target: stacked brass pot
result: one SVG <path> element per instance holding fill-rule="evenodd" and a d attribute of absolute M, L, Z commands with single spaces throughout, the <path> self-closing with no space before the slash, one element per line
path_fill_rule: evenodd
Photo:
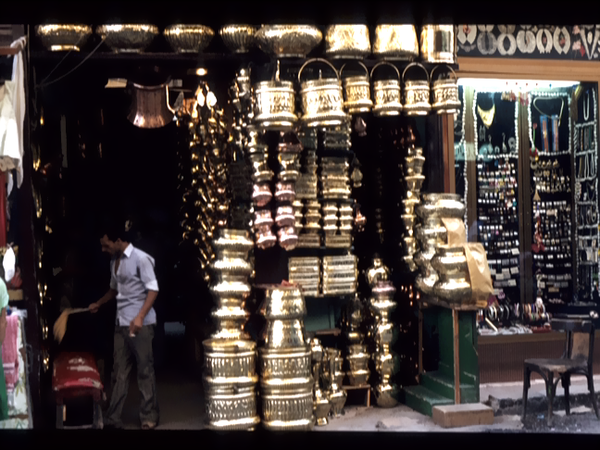
<path fill-rule="evenodd" d="M 375 323 L 369 331 L 370 340 L 375 350 L 371 355 L 377 375 L 377 381 L 373 389 L 377 406 L 384 408 L 390 408 L 397 405 L 398 388 L 392 380 L 397 362 L 397 358 L 391 350 L 391 345 L 393 341 L 394 326 L 390 319 L 390 314 L 397 307 L 394 299 L 396 290 L 392 283 L 388 281 L 389 271 L 380 261 L 376 259 L 373 266 L 367 273 L 368 282 L 371 289 L 371 297 L 369 301 L 370 311 Z"/>
<path fill-rule="evenodd" d="M 420 248 L 414 258 L 415 262 L 420 269 L 420 273 L 416 280 L 416 286 L 422 293 L 435 296 L 434 287 L 439 280 L 439 275 L 432 265 L 431 262 L 435 255 L 439 246 L 447 245 L 447 231 L 441 219 L 448 218 L 463 219 L 465 211 L 465 207 L 458 194 L 442 194 L 432 193 L 422 195 L 422 204 L 415 208 L 420 221 L 416 228 L 416 233 Z M 451 273 L 457 269 L 453 267 Z M 440 267 L 439 260 L 436 265 Z"/>
<path fill-rule="evenodd" d="M 434 286 L 434 295 L 439 298 L 447 301 L 451 303 L 460 303 L 471 298 L 472 292 L 467 263 L 464 247 L 460 246 L 456 247 L 444 246 L 438 246 L 436 254 L 430 263 L 434 269 L 439 275 L 439 280 Z"/>
<path fill-rule="evenodd" d="M 270 430 L 311 430 L 314 424 L 313 407 L 313 390 L 314 384 L 311 374 L 311 349 L 306 339 L 303 318 L 306 314 L 306 307 L 303 295 L 298 286 L 273 286 L 264 286 L 265 296 L 259 312 L 266 318 L 267 323 L 260 340 L 264 343 L 259 350 L 263 425 Z"/>
<path fill-rule="evenodd" d="M 352 302 L 349 303 L 346 309 L 343 322 L 344 330 L 344 338 L 347 344 L 346 353 L 346 375 L 350 386 L 364 386 L 368 381 L 370 374 L 368 366 L 370 357 L 367 345 L 364 344 L 364 334 L 362 331 L 364 317 L 363 316 L 363 305 L 357 294 Z"/>
<path fill-rule="evenodd" d="M 404 260 L 408 268 L 411 272 L 415 272 L 417 267 L 414 261 L 414 256 L 417 251 L 417 241 L 415 237 L 414 228 L 416 224 L 416 217 L 415 209 L 420 203 L 420 190 L 424 181 L 423 168 L 425 162 L 425 158 L 422 154 L 422 148 L 411 147 L 405 160 L 404 169 L 406 185 L 407 185 L 406 197 L 403 201 L 403 213 L 402 217 L 406 230 L 404 239 L 405 253 Z"/>
<path fill-rule="evenodd" d="M 258 382 L 256 371 L 256 345 L 243 329 L 249 314 L 244 310 L 245 302 L 251 291 L 248 279 L 253 269 L 249 259 L 249 253 L 254 245 L 249 233 L 243 230 L 221 229 L 213 244 L 218 257 L 211 265 L 213 282 L 211 292 L 218 304 L 213 316 L 217 324 L 217 331 L 211 338 L 203 342 L 205 354 L 205 363 L 203 381 L 205 391 L 207 419 L 209 428 L 219 430 L 230 430 L 253 429 L 260 421 L 257 411 L 256 398 L 256 386 Z"/>

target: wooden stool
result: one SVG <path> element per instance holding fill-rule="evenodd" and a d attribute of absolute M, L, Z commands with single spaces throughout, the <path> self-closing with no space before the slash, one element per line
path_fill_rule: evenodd
<path fill-rule="evenodd" d="M 84 397 L 92 397 L 94 403 L 93 424 L 82 428 L 103 429 L 103 424 L 101 406 L 103 387 L 94 356 L 88 353 L 60 353 L 54 364 L 53 380 L 52 382 L 56 400 L 56 429 L 65 429 L 63 416 L 64 406 L 64 400 L 68 399 Z"/>

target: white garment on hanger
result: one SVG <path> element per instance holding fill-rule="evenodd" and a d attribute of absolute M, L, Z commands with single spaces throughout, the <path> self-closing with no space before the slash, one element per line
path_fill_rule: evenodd
<path fill-rule="evenodd" d="M 14 56 L 13 63 L 12 81 L 14 84 L 15 89 L 13 90 L 11 100 L 15 114 L 17 124 L 19 140 L 19 151 L 20 157 L 17 169 L 17 188 L 21 186 L 23 179 L 23 174 L 22 163 L 24 152 L 24 123 L 26 107 L 25 88 L 25 79 L 23 57 L 23 51 L 28 40 L 23 36 L 11 44 L 11 48 L 19 48 L 21 51 Z M 6 195 L 10 195 L 12 188 L 9 184 Z"/>
<path fill-rule="evenodd" d="M 11 100 L 15 87 L 14 82 L 10 81 L 6 81 L 4 85 L 0 87 L 0 171 L 5 172 L 16 169 L 19 170 L 21 163 L 20 142 L 17 121 Z"/>
<path fill-rule="evenodd" d="M 4 269 L 5 275 L 5 279 L 7 283 L 11 281 L 15 274 L 15 270 L 16 258 L 14 251 L 10 246 L 6 252 L 3 259 L 2 264 Z"/>

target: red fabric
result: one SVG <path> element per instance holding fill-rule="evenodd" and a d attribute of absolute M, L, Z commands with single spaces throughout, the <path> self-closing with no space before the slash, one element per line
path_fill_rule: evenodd
<path fill-rule="evenodd" d="M 18 342 L 19 324 L 19 317 L 15 315 L 7 316 L 7 327 L 5 340 L 2 345 L 2 362 L 5 375 L 6 387 L 8 391 L 14 390 L 16 384 L 18 383 L 19 375 Z"/>
<path fill-rule="evenodd" d="M 0 172 L 0 247 L 7 247 L 7 223 L 6 216 L 7 202 L 6 179 L 6 172 Z"/>
<path fill-rule="evenodd" d="M 88 353 L 61 353 L 54 362 L 53 383 L 53 389 L 55 392 L 67 389 L 74 389 L 89 388 L 102 390 L 103 388 L 98 370 L 96 365 L 94 356 Z"/>

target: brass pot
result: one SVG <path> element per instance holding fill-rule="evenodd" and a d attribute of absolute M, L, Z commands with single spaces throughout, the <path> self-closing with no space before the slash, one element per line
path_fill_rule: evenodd
<path fill-rule="evenodd" d="M 326 54 L 332 58 L 338 58 L 355 59 L 363 58 L 371 52 L 371 47 L 369 29 L 367 25 L 342 24 L 338 25 L 332 25 L 327 28 L 325 37 L 326 45 Z"/>
<path fill-rule="evenodd" d="M 96 32 L 113 51 L 117 53 L 141 53 L 148 47 L 159 33 L 158 29 L 155 25 L 141 24 L 113 24 L 96 27 Z"/>
<path fill-rule="evenodd" d="M 256 42 L 259 48 L 270 56 L 281 58 L 304 58 L 321 42 L 323 37 L 322 33 L 317 27 L 310 25 L 264 25 L 256 32 L 255 36 Z"/>
<path fill-rule="evenodd" d="M 415 211 L 415 207 L 419 205 L 420 201 L 416 198 L 412 198 L 410 199 L 406 199 L 402 201 L 404 209 L 403 211 L 405 215 L 414 215 Z"/>
<path fill-rule="evenodd" d="M 302 121 L 305 126 L 310 127 L 340 126 L 348 120 L 348 116 L 343 109 L 343 91 L 338 72 L 332 64 L 325 60 L 320 58 L 317 58 L 306 61 L 298 72 L 298 80 L 301 85 L 301 91 L 303 111 Z M 322 62 L 329 65 L 337 77 L 323 79 L 319 71 L 319 79 L 306 81 L 302 82 L 301 77 L 303 71 L 306 66 L 314 62 Z"/>
<path fill-rule="evenodd" d="M 221 272 L 233 275 L 249 276 L 253 270 L 253 266 L 246 260 L 247 256 L 247 252 L 243 252 L 228 250 L 221 250 L 217 249 L 217 259 L 210 264 L 210 268 L 215 272 Z"/>
<path fill-rule="evenodd" d="M 408 255 L 403 257 L 405 264 L 407 265 L 410 272 L 415 272 L 419 269 L 418 268 L 414 261 L 413 256 L 414 255 Z"/>
<path fill-rule="evenodd" d="M 168 83 L 155 86 L 145 86 L 130 82 L 129 86 L 132 92 L 132 102 L 129 113 L 127 117 L 130 122 L 137 127 L 147 129 L 161 128 L 172 123 L 175 117 L 175 111 L 169 106 L 169 92 Z"/>
<path fill-rule="evenodd" d="M 402 76 L 402 80 L 404 84 L 404 113 L 409 116 L 415 116 L 426 115 L 431 111 L 430 96 L 430 86 L 429 75 L 425 67 L 418 63 L 410 63 L 404 70 Z M 412 67 L 420 67 L 426 74 L 426 80 L 406 80 L 406 72 Z"/>
<path fill-rule="evenodd" d="M 376 56 L 388 59 L 397 59 L 410 60 L 419 56 L 419 45 L 416 33 L 416 28 L 412 25 L 394 25 L 386 24 L 377 26 L 375 32 L 376 37 L 373 48 L 373 52 Z"/>
<path fill-rule="evenodd" d="M 311 350 L 306 345 L 305 347 L 293 348 L 284 350 L 264 348 L 259 349 L 260 375 L 261 379 L 292 379 L 310 377 L 312 372 L 311 369 Z"/>
<path fill-rule="evenodd" d="M 306 344 L 306 339 L 303 321 L 298 319 L 294 319 L 292 320 L 275 320 L 269 321 L 264 331 L 263 332 L 262 339 L 265 343 L 265 348 L 276 349 L 285 349 L 301 347 Z"/>
<path fill-rule="evenodd" d="M 210 291 L 215 298 L 221 298 L 225 297 L 230 298 L 237 298 L 244 299 L 248 298 L 251 292 L 251 286 L 245 281 L 246 277 L 232 281 L 225 276 L 219 274 L 212 277 L 216 278 L 220 278 L 217 283 L 210 287 Z"/>
<path fill-rule="evenodd" d="M 457 38 L 454 25 L 425 25 L 421 31 L 421 54 L 424 60 L 429 63 L 440 64 L 455 64 L 457 60 Z"/>
<path fill-rule="evenodd" d="M 166 39 L 173 49 L 180 53 L 198 53 L 203 51 L 211 41 L 215 33 L 211 28 L 203 25 L 173 25 L 166 28 L 163 33 Z"/>
<path fill-rule="evenodd" d="M 425 159 L 422 155 L 417 155 L 413 156 L 409 156 L 405 158 L 406 173 L 408 176 L 415 175 L 421 175 L 424 167 Z"/>
<path fill-rule="evenodd" d="M 431 194 L 423 194 L 422 199 L 422 204 L 416 208 L 418 215 L 422 218 L 434 216 L 448 218 L 455 218 L 459 219 L 464 218 L 465 210 L 465 206 L 460 196 L 456 194 L 443 194 L 433 193 Z"/>
<path fill-rule="evenodd" d="M 49 50 L 53 52 L 68 51 L 79 51 L 86 43 L 89 38 L 92 34 L 92 28 L 87 25 L 65 24 L 51 24 L 47 25 L 40 25 L 36 26 L 36 33 L 40 38 L 44 46 Z"/>
<path fill-rule="evenodd" d="M 370 358 L 369 353 L 360 353 L 356 354 L 347 356 L 348 366 L 351 372 L 355 372 L 359 371 L 364 370 L 368 367 L 368 362 Z"/>
<path fill-rule="evenodd" d="M 439 246 L 436 255 L 431 261 L 432 267 L 439 273 L 439 279 L 434 288 L 434 294 L 438 297 L 453 303 L 470 300 L 472 294 L 472 290 L 469 278 L 468 267 L 465 254 L 463 247 L 459 247 Z"/>
<path fill-rule="evenodd" d="M 254 123 L 266 129 L 279 130 L 288 130 L 293 128 L 298 118 L 295 113 L 295 93 L 293 83 L 289 81 L 280 81 L 280 64 L 277 60 L 277 67 L 272 80 L 258 83 L 254 88 L 255 104 L 255 110 Z"/>
<path fill-rule="evenodd" d="M 262 393 L 262 411 L 263 417 L 262 424 L 267 430 L 278 431 L 312 431 L 314 424 L 313 408 L 314 410 L 313 398 L 312 383 L 310 387 L 306 392 L 292 393 L 284 393 L 270 394 Z"/>
<path fill-rule="evenodd" d="M 224 431 L 251 430 L 260 423 L 260 418 L 257 414 L 256 392 L 254 387 L 236 389 L 232 388 L 214 390 L 206 393 L 206 411 L 208 428 L 212 430 Z"/>
<path fill-rule="evenodd" d="M 234 53 L 247 53 L 254 44 L 255 42 L 255 34 L 257 30 L 254 26 L 238 24 L 239 25 L 230 25 L 222 27 L 219 32 L 222 39 L 227 48 Z"/>
<path fill-rule="evenodd" d="M 204 353 L 204 369 L 203 382 L 207 388 L 215 388 L 231 386 L 248 387 L 255 385 L 258 381 L 258 376 L 256 372 L 256 343 L 246 340 L 234 340 L 210 339 L 203 341 Z"/>
<path fill-rule="evenodd" d="M 374 391 L 375 395 L 375 400 L 378 407 L 385 408 L 395 408 L 398 404 L 397 398 L 398 394 L 398 389 L 395 385 L 385 382 L 375 387 Z"/>
<path fill-rule="evenodd" d="M 348 114 L 354 114 L 372 111 L 373 103 L 371 99 L 369 73 L 367 68 L 363 63 L 358 62 L 364 69 L 367 75 L 349 76 L 351 77 L 342 78 L 343 82 L 345 98 L 344 107 Z M 346 64 L 344 64 L 340 70 L 340 78 L 346 65 Z"/>
<path fill-rule="evenodd" d="M 403 239 L 404 241 L 406 255 L 410 256 L 414 255 L 417 251 L 417 240 L 413 237 L 406 237 Z"/>
<path fill-rule="evenodd" d="M 418 215 L 412 214 L 405 214 L 401 216 L 401 217 L 407 229 L 412 230 L 416 222 L 417 216 Z"/>
<path fill-rule="evenodd" d="M 383 264 L 383 260 L 379 258 L 374 258 L 372 262 L 372 266 L 366 271 L 366 276 L 368 284 L 372 289 L 377 283 L 384 281 L 388 281 L 390 277 L 390 272 L 388 268 Z"/>
<path fill-rule="evenodd" d="M 432 109 L 439 114 L 455 114 L 460 110 L 461 104 L 459 97 L 459 88 L 456 74 L 452 68 L 448 66 L 454 78 L 443 78 L 433 81 L 432 86 Z M 433 80 L 433 74 L 438 67 L 437 65 L 432 71 L 431 76 Z"/>
<path fill-rule="evenodd" d="M 329 422 L 328 417 L 331 410 L 332 406 L 328 399 L 326 394 L 318 387 L 314 392 L 314 412 L 316 424 L 318 426 L 326 426 Z"/>
<path fill-rule="evenodd" d="M 366 385 L 370 375 L 370 371 L 365 369 L 366 370 L 359 370 L 355 372 L 350 371 L 346 373 L 350 386 L 362 386 Z"/>
<path fill-rule="evenodd" d="M 218 309 L 212 312 L 211 315 L 217 324 L 217 331 L 210 337 L 214 339 L 237 340 L 246 339 L 250 339 L 250 335 L 244 331 L 244 326 L 251 315 L 241 307 L 231 307 L 221 305 Z"/>
<path fill-rule="evenodd" d="M 370 74 L 372 79 L 375 70 L 382 65 L 387 65 L 393 67 L 398 76 L 396 79 L 380 80 L 374 81 L 373 84 L 375 103 L 373 111 L 376 116 L 392 116 L 399 115 L 402 109 L 400 79 L 400 74 L 395 65 L 387 62 L 380 62 L 373 67 Z"/>

